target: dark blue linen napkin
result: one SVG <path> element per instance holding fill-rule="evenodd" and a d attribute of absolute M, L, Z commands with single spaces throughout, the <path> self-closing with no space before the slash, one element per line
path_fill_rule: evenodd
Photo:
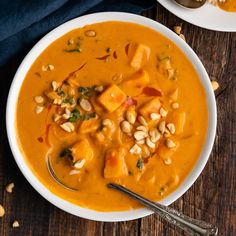
<path fill-rule="evenodd" d="M 152 7 L 156 1 L 154 0 L 49 0 L 15 0 L 11 1 L 7 0 L 1 0 L 0 3 L 0 68 L 12 58 L 18 55 L 23 55 L 45 34 L 57 26 L 75 17 L 89 13 L 103 11 L 120 11 L 136 13 L 140 13 L 145 9 Z"/>

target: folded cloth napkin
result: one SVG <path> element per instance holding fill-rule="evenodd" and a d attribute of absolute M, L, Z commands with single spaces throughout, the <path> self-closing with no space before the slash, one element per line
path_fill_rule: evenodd
<path fill-rule="evenodd" d="M 136 13 L 140 13 L 145 9 L 152 7 L 156 1 L 154 0 L 49 0 L 16 0 L 12 1 L 6 0 L 1 0 L 0 3 L 0 67 L 6 64 L 10 59 L 15 57 L 19 54 L 23 56 L 43 35 L 57 26 L 71 19 L 88 13 L 103 11 L 120 11 Z"/>

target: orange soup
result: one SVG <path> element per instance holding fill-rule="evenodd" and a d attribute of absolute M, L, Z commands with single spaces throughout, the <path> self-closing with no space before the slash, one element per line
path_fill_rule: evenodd
<path fill-rule="evenodd" d="M 22 85 L 18 100 L 17 109 L 16 125 L 19 143 L 26 160 L 37 177 L 49 190 L 60 197 L 80 206 L 101 211 L 111 211 L 124 210 L 141 207 L 137 202 L 113 190 L 106 188 L 109 182 L 118 183 L 152 200 L 160 200 L 175 190 L 189 174 L 199 157 L 205 140 L 208 118 L 205 93 L 197 74 L 192 64 L 174 43 L 158 33 L 150 29 L 136 24 L 120 22 L 105 22 L 87 26 L 71 31 L 51 44 L 37 59 L 31 67 Z M 62 183 L 75 191 L 66 189 L 52 178 L 48 170 L 47 160 L 50 161 L 53 172 Z"/>
<path fill-rule="evenodd" d="M 221 9 L 222 9 L 226 11 L 232 12 L 236 12 L 236 0 L 226 0 L 226 1 L 221 3 L 219 0 L 218 5 Z"/>

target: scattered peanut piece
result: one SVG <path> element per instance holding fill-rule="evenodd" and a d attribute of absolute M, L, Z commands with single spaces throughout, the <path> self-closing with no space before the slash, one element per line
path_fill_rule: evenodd
<path fill-rule="evenodd" d="M 113 121 L 110 119 L 105 119 L 102 121 L 102 125 L 105 126 L 111 127 L 113 125 Z"/>
<path fill-rule="evenodd" d="M 163 161 L 165 163 L 163 164 L 170 165 L 172 162 L 171 158 L 168 158 Z"/>
<path fill-rule="evenodd" d="M 61 119 L 61 115 L 60 115 L 56 113 L 57 114 L 54 114 L 53 118 L 54 122 L 56 122 L 60 120 Z"/>
<path fill-rule="evenodd" d="M 143 116 L 139 116 L 138 119 L 138 120 L 142 125 L 147 126 L 148 126 L 148 124 L 144 117 Z"/>
<path fill-rule="evenodd" d="M 35 110 L 36 114 L 40 114 L 44 109 L 44 107 L 42 106 L 38 106 L 38 104 L 35 108 Z"/>
<path fill-rule="evenodd" d="M 68 44 L 70 45 L 74 44 L 74 39 L 72 38 L 68 40 Z"/>
<path fill-rule="evenodd" d="M 52 81 L 52 85 L 53 91 L 56 91 L 58 89 L 59 85 L 56 81 Z"/>
<path fill-rule="evenodd" d="M 77 161 L 76 161 L 73 166 L 78 169 L 81 169 L 84 165 L 86 161 L 85 159 L 81 159 Z"/>
<path fill-rule="evenodd" d="M 175 132 L 175 125 L 173 123 L 169 123 L 168 125 L 167 123 L 167 127 L 171 134 L 174 134 Z"/>
<path fill-rule="evenodd" d="M 92 109 L 92 107 L 90 103 L 87 99 L 82 98 L 80 101 L 80 105 L 83 110 L 87 111 L 91 111 Z"/>
<path fill-rule="evenodd" d="M 160 118 L 160 114 L 156 113 L 151 113 L 150 116 L 151 120 L 159 120 Z"/>
<path fill-rule="evenodd" d="M 174 30 L 176 34 L 177 33 L 179 36 L 181 34 L 182 28 L 181 26 L 174 26 Z"/>
<path fill-rule="evenodd" d="M 166 117 L 168 113 L 162 106 L 160 109 L 160 114 L 162 117 Z"/>
<path fill-rule="evenodd" d="M 34 99 L 37 104 L 43 103 L 44 102 L 44 98 L 41 96 L 35 96 Z"/>
<path fill-rule="evenodd" d="M 155 148 L 155 143 L 152 142 L 148 136 L 146 139 L 146 142 L 147 146 L 153 149 Z"/>
<path fill-rule="evenodd" d="M 159 133 L 157 129 L 154 129 L 149 131 L 150 138 L 153 143 L 155 143 L 161 138 L 161 134 Z"/>
<path fill-rule="evenodd" d="M 126 113 L 126 118 L 129 123 L 134 124 L 136 120 L 137 114 L 134 108 L 135 107 L 129 107 Z"/>
<path fill-rule="evenodd" d="M 1 204 L 0 205 L 0 217 L 3 217 L 5 213 L 5 210 Z"/>
<path fill-rule="evenodd" d="M 8 183 L 10 184 L 6 185 L 6 190 L 8 193 L 12 193 L 12 191 L 14 187 L 14 183 Z"/>
<path fill-rule="evenodd" d="M 93 30 L 87 30 L 86 32 L 85 30 L 85 34 L 84 32 L 85 36 L 90 37 L 95 37 L 96 36 L 96 32 Z"/>
<path fill-rule="evenodd" d="M 133 154 L 141 154 L 142 148 L 141 150 L 141 146 L 140 148 L 136 143 L 130 150 L 130 153 Z"/>
<path fill-rule="evenodd" d="M 147 137 L 147 135 L 148 137 L 147 132 L 141 131 L 136 131 L 134 134 L 134 138 L 138 141 L 143 139 Z"/>
<path fill-rule="evenodd" d="M 137 130 L 145 132 L 149 131 L 148 130 L 146 126 L 140 125 L 141 126 L 137 126 L 136 129 Z"/>
<path fill-rule="evenodd" d="M 69 132 L 69 133 L 74 131 L 75 127 L 74 126 L 71 122 L 68 122 L 61 124 L 60 127 L 67 132 Z"/>
<path fill-rule="evenodd" d="M 145 143 L 145 139 L 142 139 L 135 142 L 138 144 L 143 145 Z"/>
<path fill-rule="evenodd" d="M 18 221 L 16 220 L 15 220 L 12 225 L 13 228 L 18 228 L 20 226 Z"/>
<path fill-rule="evenodd" d="M 54 70 L 55 67 L 51 64 L 46 65 L 42 66 L 42 70 L 45 71 L 50 71 Z"/>
<path fill-rule="evenodd" d="M 166 141 L 166 145 L 168 148 L 172 148 L 176 147 L 176 145 L 171 139 L 167 139 Z"/>
<path fill-rule="evenodd" d="M 95 89 L 95 91 L 100 92 L 101 92 L 105 89 L 104 88 L 101 84 L 100 86 L 96 86 Z"/>
<path fill-rule="evenodd" d="M 165 121 L 161 121 L 159 124 L 158 128 L 162 135 L 163 133 L 164 135 L 165 129 L 166 122 Z"/>
<path fill-rule="evenodd" d="M 125 120 L 121 122 L 121 130 L 125 133 L 130 133 L 132 128 L 131 124 L 127 121 Z"/>
<path fill-rule="evenodd" d="M 215 91 L 219 88 L 219 83 L 217 81 L 213 80 L 212 79 L 211 84 L 214 92 Z"/>
<path fill-rule="evenodd" d="M 71 170 L 69 173 L 69 175 L 75 175 L 80 173 L 80 171 L 78 170 Z"/>
<path fill-rule="evenodd" d="M 172 109 L 178 109 L 179 107 L 179 103 L 175 102 L 173 104 L 172 102 L 172 106 L 171 104 Z"/>
<path fill-rule="evenodd" d="M 186 40 L 186 39 L 184 35 L 182 34 L 180 34 L 179 37 L 183 39 L 185 42 Z"/>

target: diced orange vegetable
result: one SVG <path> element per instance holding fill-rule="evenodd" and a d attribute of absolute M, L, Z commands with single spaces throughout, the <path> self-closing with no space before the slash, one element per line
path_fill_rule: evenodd
<path fill-rule="evenodd" d="M 139 113 L 145 117 L 145 118 L 149 118 L 149 117 L 151 113 L 155 113 L 159 112 L 159 110 L 161 106 L 161 104 L 159 98 L 155 98 L 149 101 L 140 108 Z"/>
<path fill-rule="evenodd" d="M 141 70 L 135 73 L 129 78 L 125 80 L 121 83 L 121 89 L 129 96 L 136 96 L 142 93 L 143 88 L 148 85 L 149 81 L 150 81 L 148 73 L 144 70 Z"/>
<path fill-rule="evenodd" d="M 171 100 L 176 101 L 178 98 L 179 89 L 177 87 L 176 89 L 170 92 L 169 95 L 170 99 L 173 99 Z"/>
<path fill-rule="evenodd" d="M 106 154 L 106 158 L 104 172 L 104 177 L 107 178 L 115 178 L 127 175 L 127 168 L 124 157 L 125 155 L 125 153 L 123 149 L 109 149 Z"/>
<path fill-rule="evenodd" d="M 51 92 L 47 92 L 46 95 L 49 99 L 53 100 L 57 99 L 61 99 L 61 97 L 54 91 L 49 91 Z"/>
<path fill-rule="evenodd" d="M 177 113 L 178 112 L 174 113 L 173 118 L 173 122 L 175 126 L 176 131 L 174 132 L 177 134 L 181 134 L 183 132 L 186 119 L 186 113 L 184 112 L 179 112 Z"/>
<path fill-rule="evenodd" d="M 133 56 L 131 60 L 131 61 L 130 65 L 134 68 L 138 70 L 139 69 L 147 62 L 150 56 L 150 48 L 142 44 L 138 44 Z"/>
<path fill-rule="evenodd" d="M 96 131 L 99 128 L 100 124 L 100 120 L 98 119 L 92 119 L 88 120 L 84 120 L 81 124 L 79 128 L 79 132 L 82 134 L 89 133 Z"/>
<path fill-rule="evenodd" d="M 79 161 L 77 160 L 85 159 L 86 161 L 87 162 L 92 160 L 93 158 L 93 150 L 90 145 L 87 139 L 83 139 L 75 143 L 70 149 L 72 153 L 73 161 L 74 162 Z"/>
<path fill-rule="evenodd" d="M 113 84 L 114 85 L 109 86 L 98 98 L 98 101 L 110 112 L 112 112 L 116 110 L 126 99 L 126 95 L 118 86 Z"/>

